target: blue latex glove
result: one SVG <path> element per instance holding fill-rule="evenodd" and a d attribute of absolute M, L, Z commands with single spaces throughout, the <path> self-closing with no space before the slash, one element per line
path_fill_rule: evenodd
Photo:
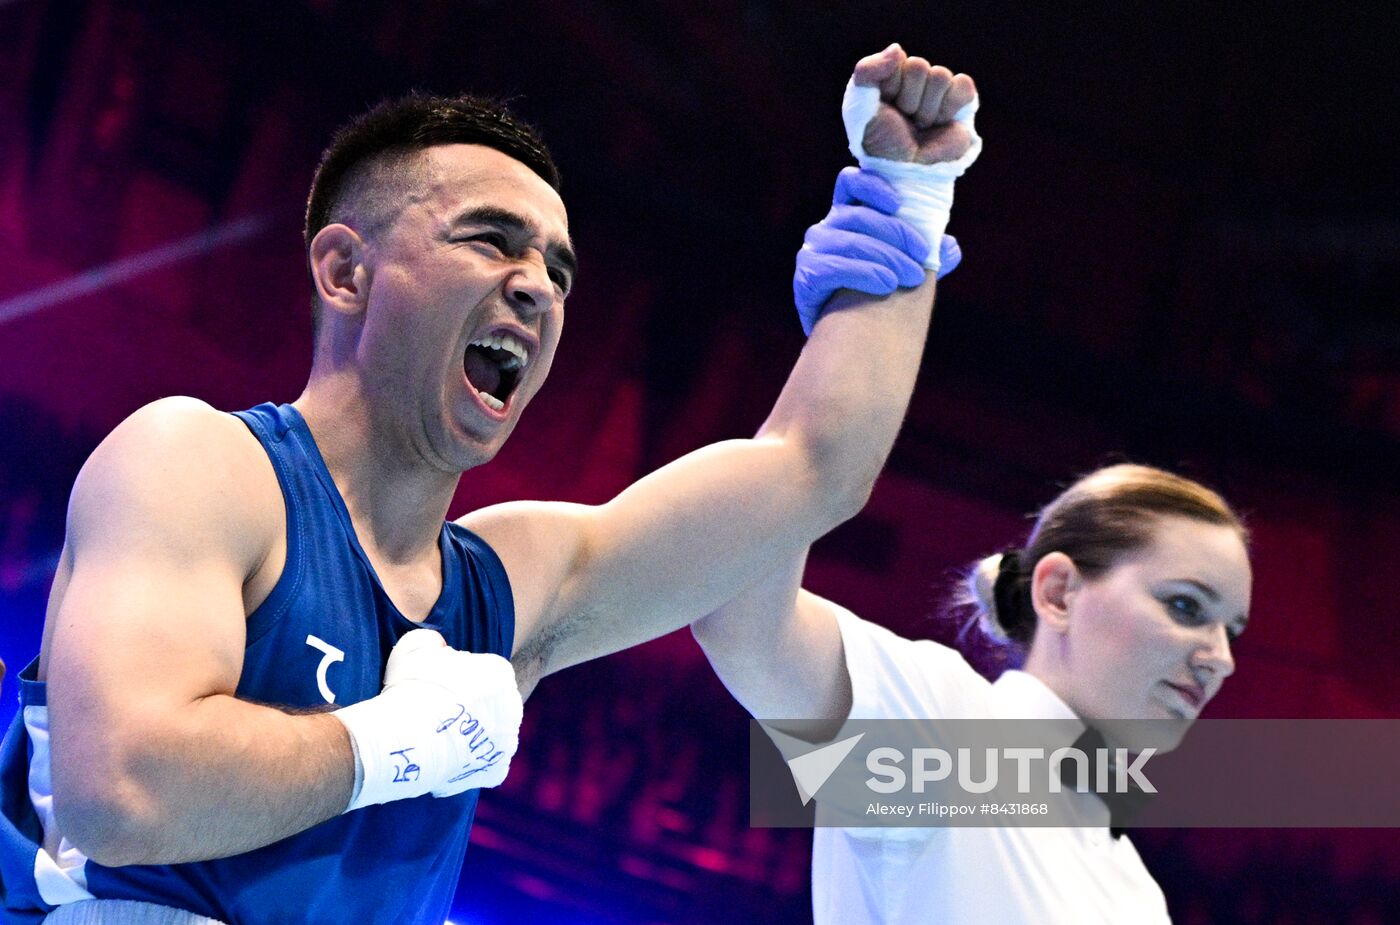
<path fill-rule="evenodd" d="M 928 254 L 928 244 L 913 227 L 893 215 L 900 204 L 895 190 L 883 178 L 855 167 L 845 167 L 838 176 L 831 210 L 823 220 L 810 228 L 798 253 L 793 292 L 804 332 L 809 335 L 827 300 L 838 289 L 845 288 L 876 296 L 887 295 L 899 287 L 917 286 L 926 278 L 922 263 Z M 955 238 L 944 234 L 940 246 L 940 279 L 960 263 L 961 253 Z"/>

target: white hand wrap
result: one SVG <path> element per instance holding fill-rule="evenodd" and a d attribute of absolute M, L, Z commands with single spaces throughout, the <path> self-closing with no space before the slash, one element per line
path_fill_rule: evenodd
<path fill-rule="evenodd" d="M 936 271 L 941 267 L 939 243 L 948 224 L 953 198 L 954 182 L 980 155 L 982 141 L 975 131 L 974 118 L 980 102 L 976 97 L 955 114 L 954 120 L 965 124 L 973 141 L 968 151 L 956 161 L 927 164 L 890 160 L 866 154 L 863 144 L 866 127 L 878 110 L 880 99 L 879 86 L 856 86 L 853 81 L 848 83 L 842 105 L 842 113 L 851 152 L 862 168 L 875 172 L 893 185 L 900 196 L 901 204 L 896 215 L 915 227 L 931 246 L 924 267 Z"/>
<path fill-rule="evenodd" d="M 396 644 L 388 660 L 383 691 L 377 696 L 332 713 L 346 726 L 356 753 L 358 786 L 346 811 L 429 793 L 439 797 L 455 795 L 468 789 L 494 787 L 504 781 L 517 746 L 523 706 L 511 663 L 500 656 L 459 651 L 446 646 L 440 634 L 430 629 L 411 630 Z"/>

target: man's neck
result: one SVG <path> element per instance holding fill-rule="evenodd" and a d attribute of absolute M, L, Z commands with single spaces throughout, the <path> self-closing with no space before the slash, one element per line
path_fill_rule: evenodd
<path fill-rule="evenodd" d="M 310 385 L 293 404 L 305 419 L 330 474 L 349 511 L 361 543 L 392 564 L 410 563 L 424 556 L 436 555 L 438 537 L 461 475 L 437 470 L 415 456 L 401 432 L 393 432 L 376 418 L 368 401 L 336 390 L 313 389 Z"/>

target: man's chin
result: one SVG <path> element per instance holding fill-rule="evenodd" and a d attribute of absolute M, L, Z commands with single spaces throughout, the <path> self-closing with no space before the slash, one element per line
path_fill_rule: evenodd
<path fill-rule="evenodd" d="M 457 468 L 462 472 L 475 468 L 490 462 L 503 450 L 515 427 L 517 417 L 513 414 L 510 419 L 500 424 L 490 433 L 470 433 L 467 440 L 459 447 L 459 454 L 456 459 Z"/>
<path fill-rule="evenodd" d="M 460 474 L 481 466 L 492 461 L 504 446 L 504 438 L 498 440 L 484 441 L 479 442 L 473 441 L 467 445 L 462 446 L 452 459 L 450 465 Z"/>
<path fill-rule="evenodd" d="M 459 415 L 455 413 L 444 422 L 444 430 L 439 438 L 439 456 L 449 468 L 461 473 L 489 462 L 503 449 L 514 428 L 519 416 L 513 412 L 505 421 L 488 421 L 473 413 L 475 409 L 469 409 Z"/>

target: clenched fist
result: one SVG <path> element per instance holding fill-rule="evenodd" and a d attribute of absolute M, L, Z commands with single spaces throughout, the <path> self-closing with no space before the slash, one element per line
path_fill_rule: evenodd
<path fill-rule="evenodd" d="M 955 180 L 976 160 L 982 145 L 973 125 L 978 102 L 974 81 L 965 74 L 953 75 L 947 68 L 931 66 L 924 58 L 908 57 L 898 44 L 858 61 L 843 98 L 842 113 L 850 149 L 863 169 L 876 173 L 893 186 L 901 203 L 897 216 L 910 224 L 929 242 L 941 240 L 949 220 Z M 924 262 L 925 269 L 939 270 L 940 258 L 935 250 Z"/>

